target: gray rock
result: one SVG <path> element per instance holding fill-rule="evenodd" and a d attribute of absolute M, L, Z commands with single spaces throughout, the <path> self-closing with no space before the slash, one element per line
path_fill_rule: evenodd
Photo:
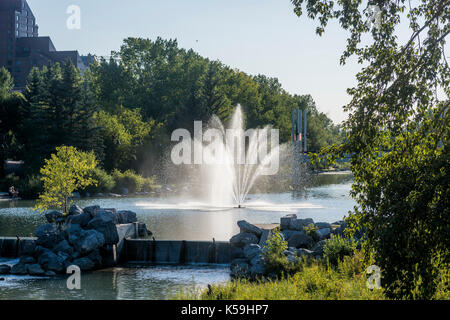
<path fill-rule="evenodd" d="M 149 231 L 146 226 L 146 224 L 142 223 L 138 223 L 138 237 L 146 237 L 148 235 Z M 151 235 L 151 232 L 150 233 Z"/>
<path fill-rule="evenodd" d="M 322 229 L 316 230 L 316 234 L 318 235 L 319 239 L 324 239 L 330 236 L 331 232 L 331 229 L 329 228 L 326 228 Z"/>
<path fill-rule="evenodd" d="M 232 259 L 234 259 L 245 258 L 244 251 L 244 249 L 243 248 L 235 247 L 233 246 L 231 249 L 231 255 Z"/>
<path fill-rule="evenodd" d="M 67 240 L 64 240 L 59 243 L 53 248 L 53 252 L 57 253 L 58 252 L 63 252 L 69 255 L 72 255 L 74 251 L 74 250 L 70 245 Z"/>
<path fill-rule="evenodd" d="M 322 222 L 318 222 L 314 224 L 316 225 L 315 226 L 319 229 L 321 229 L 330 228 L 331 230 L 331 225 L 330 223 Z"/>
<path fill-rule="evenodd" d="M 292 221 L 298 218 L 296 214 L 290 214 L 285 216 L 280 219 L 280 226 L 281 230 L 286 230 L 290 228 L 291 222 Z"/>
<path fill-rule="evenodd" d="M 69 210 L 69 215 L 78 215 L 83 213 L 83 209 L 77 205 L 75 204 L 71 206 Z"/>
<path fill-rule="evenodd" d="M 11 268 L 10 273 L 14 275 L 24 275 L 28 273 L 27 266 L 27 265 L 21 263 L 17 263 L 19 264 L 16 264 Z"/>
<path fill-rule="evenodd" d="M 53 271 L 57 273 L 61 272 L 63 269 L 63 261 L 54 253 L 50 251 L 45 252 L 39 256 L 38 261 L 42 268 Z"/>
<path fill-rule="evenodd" d="M 103 210 L 98 212 L 96 216 L 89 222 L 87 228 L 89 229 L 93 229 L 103 234 L 104 238 L 105 244 L 117 244 L 119 238 L 116 226 L 117 217 L 110 211 Z"/>
<path fill-rule="evenodd" d="M 302 256 L 312 257 L 314 254 L 314 252 L 310 250 L 302 248 L 301 248 L 297 250 L 297 256 L 301 257 Z"/>
<path fill-rule="evenodd" d="M 88 230 L 83 232 L 77 237 L 72 237 L 68 239 L 73 241 L 74 248 L 82 254 L 87 254 L 101 247 L 105 244 L 105 240 L 103 235 L 101 232 L 94 230 Z"/>
<path fill-rule="evenodd" d="M 259 227 L 255 226 L 244 220 L 242 220 L 237 222 L 238 227 L 240 228 L 240 232 L 243 233 L 252 233 L 256 235 L 258 237 L 260 237 L 262 233 L 262 231 Z"/>
<path fill-rule="evenodd" d="M 36 263 L 36 259 L 35 261 L 34 257 L 30 256 L 22 256 L 19 261 L 19 263 L 26 264 L 32 264 Z"/>
<path fill-rule="evenodd" d="M 289 230 L 285 230 L 281 232 L 281 233 L 286 241 L 290 241 L 288 240 L 294 235 L 298 234 L 302 234 L 304 232 L 299 231 Z"/>
<path fill-rule="evenodd" d="M 307 248 L 311 246 L 312 242 L 312 238 L 304 233 L 295 233 L 297 234 L 292 235 L 288 241 L 288 246 L 290 247 L 299 248 L 304 247 L 302 248 Z"/>
<path fill-rule="evenodd" d="M 0 274 L 9 274 L 11 270 L 11 267 L 8 265 L 0 265 Z"/>
<path fill-rule="evenodd" d="M 262 255 L 256 255 L 252 260 L 250 264 L 251 264 L 250 270 L 249 271 L 250 275 L 254 277 L 263 275 L 265 272 L 265 263 L 264 259 Z"/>
<path fill-rule="evenodd" d="M 137 217 L 135 212 L 124 210 L 120 210 L 122 211 L 118 211 L 118 213 L 120 221 L 121 224 L 125 224 L 137 222 Z"/>
<path fill-rule="evenodd" d="M 63 214 L 61 212 L 57 211 L 53 211 L 46 213 L 45 216 L 48 222 L 51 223 L 55 223 L 58 218 L 62 218 L 63 216 Z"/>
<path fill-rule="evenodd" d="M 260 241 L 259 240 L 257 236 L 251 233 L 239 233 L 231 238 L 229 243 L 233 246 L 240 247 L 245 247 L 245 245 L 250 244 L 256 244 Z"/>
<path fill-rule="evenodd" d="M 262 252 L 261 248 L 259 245 L 255 244 L 249 244 L 244 247 L 244 255 L 246 259 L 250 261 L 251 260 L 256 256 L 261 254 Z"/>
<path fill-rule="evenodd" d="M 67 223 L 72 224 L 76 224 L 81 226 L 82 227 L 86 227 L 91 219 L 91 215 L 89 213 L 85 212 L 83 212 L 83 213 L 71 215 L 66 220 Z"/>
<path fill-rule="evenodd" d="M 37 244 L 47 248 L 51 248 L 57 243 L 63 239 L 63 236 L 60 230 L 57 226 L 56 224 L 44 224 L 37 228 L 35 232 L 34 231 L 35 236 L 39 239 L 36 242 Z"/>
<path fill-rule="evenodd" d="M 74 260 L 72 264 L 77 266 L 83 271 L 89 271 L 95 268 L 95 264 L 93 261 L 86 257 L 85 257 L 78 259 Z"/>
<path fill-rule="evenodd" d="M 289 228 L 290 230 L 303 231 L 303 228 L 311 224 L 315 224 L 314 223 L 313 219 L 309 218 L 305 219 L 297 219 L 291 220 L 290 226 Z"/>
<path fill-rule="evenodd" d="M 28 274 L 36 276 L 42 276 L 46 273 L 45 272 L 41 267 L 39 264 L 31 264 L 27 266 L 27 270 Z"/>
<path fill-rule="evenodd" d="M 326 241 L 324 240 L 322 240 L 318 242 L 310 249 L 312 250 L 315 256 L 322 256 L 324 251 L 324 248 L 326 244 Z"/>
<path fill-rule="evenodd" d="M 262 249 L 265 245 L 266 246 L 267 241 L 272 235 L 272 231 L 267 229 L 263 229 L 262 232 L 262 234 L 260 238 L 259 245 Z"/>
<path fill-rule="evenodd" d="M 102 265 L 102 261 L 103 261 L 102 257 L 98 249 L 97 249 L 93 251 L 87 256 L 87 257 L 94 263 L 95 267 L 100 267 Z"/>
<path fill-rule="evenodd" d="M 83 231 L 83 230 L 79 224 L 67 224 L 63 226 L 62 229 L 64 233 L 65 238 L 68 239 L 70 235 L 80 235 Z"/>
<path fill-rule="evenodd" d="M 122 188 L 121 190 L 121 194 L 124 195 L 128 195 L 129 193 L 129 192 L 128 188 Z"/>
<path fill-rule="evenodd" d="M 91 217 L 94 217 L 99 210 L 100 212 L 100 206 L 96 205 L 92 206 L 84 207 L 83 212 L 85 212 L 91 215 Z"/>

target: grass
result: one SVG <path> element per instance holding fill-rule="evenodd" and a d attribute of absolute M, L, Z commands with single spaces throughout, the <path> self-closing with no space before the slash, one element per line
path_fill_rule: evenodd
<path fill-rule="evenodd" d="M 275 280 L 264 280 L 250 281 L 243 279 L 234 280 L 223 284 L 211 286 L 207 289 L 190 288 L 179 291 L 173 298 L 183 300 L 377 300 L 386 299 L 382 289 L 368 290 L 366 283 L 367 279 L 363 267 L 363 253 L 357 252 L 352 256 L 345 256 L 335 268 L 323 262 L 310 259 L 302 261 L 302 270 L 290 276 Z"/>

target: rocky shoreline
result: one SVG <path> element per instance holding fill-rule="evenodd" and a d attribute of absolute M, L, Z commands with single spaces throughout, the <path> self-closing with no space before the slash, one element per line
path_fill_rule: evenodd
<path fill-rule="evenodd" d="M 40 225 L 34 233 L 37 240 L 29 243 L 22 251 L 18 263 L 12 266 L 6 265 L 0 265 L 0 274 L 43 276 L 53 276 L 57 274 L 64 274 L 69 266 L 76 265 L 83 271 L 90 271 L 110 266 L 116 264 L 114 260 L 116 247 L 128 231 L 141 237 L 151 234 L 145 224 L 137 222 L 136 212 L 128 211 L 118 211 L 114 209 L 108 209 L 97 206 L 90 206 L 83 209 L 74 204 L 70 209 L 68 215 L 64 216 L 61 212 L 52 211 L 45 214 L 48 224 Z"/>
<path fill-rule="evenodd" d="M 345 221 L 338 221 L 334 223 L 319 222 L 315 223 L 312 219 L 298 219 L 295 214 L 291 214 L 280 219 L 280 234 L 283 240 L 287 241 L 288 245 L 288 249 L 284 252 L 289 262 L 295 263 L 300 261 L 302 256 L 312 257 L 318 259 L 323 258 L 323 250 L 326 240 L 330 238 L 331 234 L 342 235 L 346 226 Z M 272 235 L 273 229 L 264 229 L 251 224 L 246 221 L 240 221 L 237 223 L 241 232 L 230 239 L 232 259 L 230 273 L 233 278 L 253 278 L 261 276 L 265 274 L 265 265 L 263 251 L 266 242 Z"/>

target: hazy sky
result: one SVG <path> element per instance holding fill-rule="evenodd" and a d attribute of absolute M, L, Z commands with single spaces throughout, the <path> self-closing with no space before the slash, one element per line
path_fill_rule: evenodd
<path fill-rule="evenodd" d="M 350 100 L 345 89 L 356 84 L 354 77 L 361 66 L 355 63 L 350 63 L 344 66 L 339 66 L 339 58 L 345 46 L 347 35 L 335 24 L 331 24 L 324 36 L 320 37 L 315 34 L 315 23 L 306 17 L 298 18 L 293 12 L 293 7 L 288 0 L 131 0 L 27 0 L 35 15 L 41 37 L 50 35 L 57 50 L 77 50 L 82 54 L 109 55 L 111 50 L 118 50 L 125 37 L 141 37 L 154 39 L 158 36 L 166 39 L 177 38 L 180 46 L 187 49 L 191 48 L 203 56 L 220 60 L 226 64 L 250 74 L 262 74 L 279 79 L 285 89 L 292 94 L 311 94 L 316 102 L 319 110 L 326 113 L 337 123 L 346 117 L 341 107 Z M 81 30 L 70 30 L 65 26 L 69 16 L 66 12 L 69 5 L 78 5 L 81 9 Z"/>

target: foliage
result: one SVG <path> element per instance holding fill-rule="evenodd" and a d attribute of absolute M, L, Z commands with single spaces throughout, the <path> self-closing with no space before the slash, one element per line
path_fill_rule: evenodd
<path fill-rule="evenodd" d="M 94 115 L 97 124 L 101 129 L 105 147 L 104 151 L 105 155 L 104 165 L 107 170 L 130 168 L 137 155 L 138 149 L 143 146 L 145 142 L 149 137 L 150 132 L 154 124 L 154 121 L 143 121 L 141 114 L 139 109 L 129 110 L 131 109 L 120 108 L 120 112 L 116 115 L 101 111 Z"/>
<path fill-rule="evenodd" d="M 263 75 L 252 76 L 238 70 L 234 70 L 218 61 L 212 61 L 199 55 L 193 51 L 179 48 L 176 40 L 165 40 L 158 38 L 154 41 L 138 38 L 126 38 L 119 52 L 113 52 L 113 60 L 102 60 L 92 67 L 98 94 L 98 100 L 103 110 L 113 114 L 117 113 L 122 106 L 129 109 L 140 108 L 145 119 L 152 119 L 163 128 L 167 135 L 177 128 L 192 129 L 194 120 L 208 121 L 214 113 L 223 121 L 228 120 L 237 104 L 241 104 L 246 114 L 247 126 L 252 128 L 270 125 L 280 130 L 281 142 L 287 142 L 291 135 L 291 109 L 296 108 L 308 111 L 310 121 L 309 146 L 315 150 L 320 147 L 341 141 L 340 128 L 334 125 L 325 114 L 318 112 L 312 97 L 308 95 L 301 96 L 288 94 L 276 78 L 269 78 Z"/>
<path fill-rule="evenodd" d="M 326 240 L 326 243 L 324 247 L 324 257 L 328 262 L 331 266 L 336 267 L 339 262 L 343 260 L 345 256 L 352 256 L 356 248 L 356 243 L 351 239 L 342 237 L 338 235 L 331 235 L 330 239 Z"/>
<path fill-rule="evenodd" d="M 383 273 L 383 284 L 389 297 L 426 299 L 434 296 L 437 289 L 436 279 L 448 265 L 450 258 L 450 250 L 447 245 L 450 241 L 449 182 L 449 82 L 450 70 L 445 55 L 445 42 L 449 32 L 449 3 L 444 0 L 431 0 L 412 3 L 404 0 L 369 3 L 378 5 L 380 25 L 367 23 L 372 18 L 367 2 L 293 0 L 296 14 L 300 16 L 306 10 L 309 17 L 319 21 L 317 33 L 322 34 L 330 20 L 336 19 L 342 28 L 350 33 L 346 49 L 341 58 L 341 63 L 345 63 L 353 54 L 364 66 L 357 76 L 357 86 L 348 90 L 353 100 L 344 108 L 350 115 L 343 128 L 347 133 L 344 145 L 325 148 L 317 159 L 333 160 L 346 154 L 351 154 L 351 168 L 355 179 L 352 188 L 352 195 L 358 203 L 348 221 L 355 232 L 364 228 L 367 241 L 363 242 L 367 260 L 372 257 Z M 402 43 L 397 30 L 409 26 L 409 37 Z"/>
<path fill-rule="evenodd" d="M 299 264 L 295 264 L 289 261 L 284 253 L 288 249 L 288 245 L 287 241 L 284 241 L 280 233 L 279 229 L 275 229 L 273 232 L 271 237 L 267 240 L 266 244 L 263 249 L 263 255 L 264 257 L 266 274 L 277 277 L 282 277 L 286 275 L 292 274 L 298 271 Z"/>
<path fill-rule="evenodd" d="M 307 235 L 311 237 L 312 238 L 314 242 L 316 242 L 320 240 L 318 235 L 316 231 L 319 229 L 312 223 L 307 226 L 304 226 L 303 229 Z"/>
<path fill-rule="evenodd" d="M 146 191 L 151 191 L 154 187 L 154 178 L 145 178 L 137 174 L 131 170 L 127 170 L 121 173 L 119 170 L 115 170 L 112 172 L 112 176 L 115 182 L 115 188 L 116 192 L 121 193 L 123 188 L 127 188 L 130 193 Z"/>
<path fill-rule="evenodd" d="M 243 279 L 236 280 L 222 284 L 214 285 L 208 290 L 204 290 L 197 288 L 188 288 L 184 290 L 180 290 L 174 298 L 179 299 L 224 300 L 360 300 L 375 300 L 386 299 L 383 290 L 368 290 L 366 283 L 367 280 L 365 271 L 361 263 L 362 257 L 361 252 L 352 257 L 346 257 L 345 262 L 341 261 L 336 268 L 329 268 L 321 262 L 315 261 L 304 261 L 299 272 L 278 280 L 266 280 L 250 281 Z"/>
<path fill-rule="evenodd" d="M 83 191 L 92 194 L 92 195 L 98 193 L 109 193 L 113 191 L 115 189 L 116 183 L 112 175 L 110 175 L 104 170 L 98 167 L 96 167 L 92 172 L 92 178 L 97 181 L 97 185 L 91 185 L 85 188 Z"/>
<path fill-rule="evenodd" d="M 66 214 L 70 206 L 70 197 L 74 191 L 83 189 L 90 185 L 96 185 L 97 181 L 92 178 L 92 172 L 95 168 L 97 164 L 97 160 L 92 152 L 87 153 L 80 151 L 73 147 L 62 146 L 56 148 L 56 154 L 52 154 L 50 159 L 45 160 L 45 164 L 41 170 L 42 180 L 44 188 L 44 192 L 39 195 L 39 199 L 34 210 L 44 211 L 50 208 L 56 208 L 61 209 Z"/>

